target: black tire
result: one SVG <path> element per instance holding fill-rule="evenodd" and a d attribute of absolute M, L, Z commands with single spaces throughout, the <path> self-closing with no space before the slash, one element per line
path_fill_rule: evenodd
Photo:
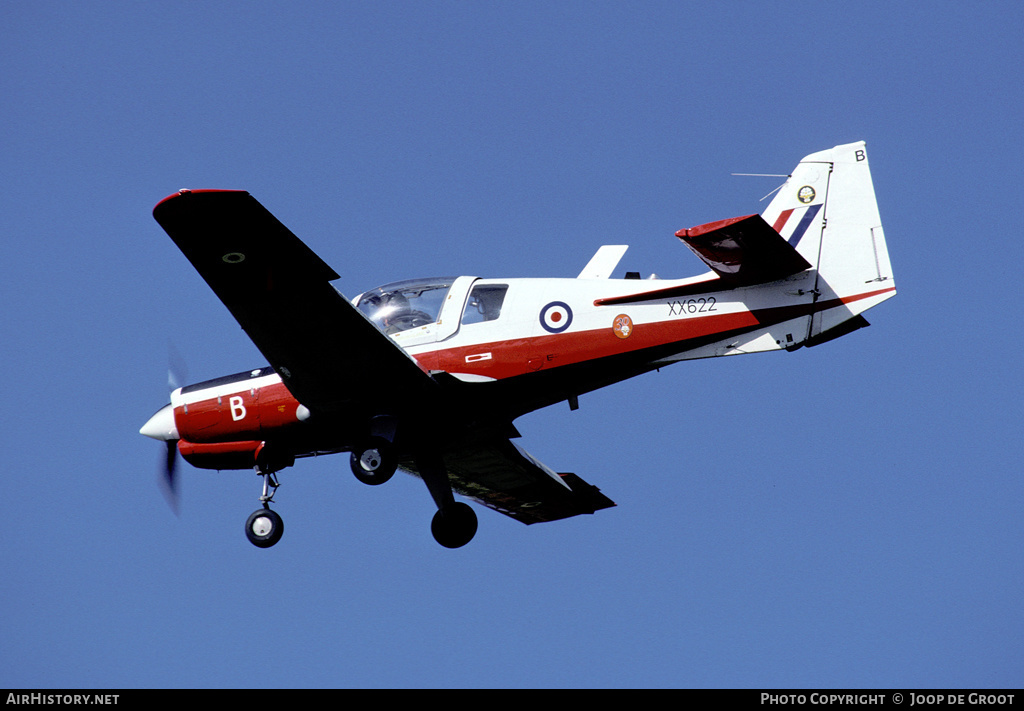
<path fill-rule="evenodd" d="M 252 513 L 248 518 L 245 525 L 245 532 L 248 539 L 252 544 L 260 548 L 268 548 L 276 544 L 283 535 L 283 520 L 276 512 L 268 508 L 262 508 Z"/>
<path fill-rule="evenodd" d="M 351 453 L 350 466 L 353 474 L 361 482 L 368 485 L 380 485 L 391 479 L 397 468 L 397 461 L 391 444 L 384 439 L 376 438 Z"/>
<path fill-rule="evenodd" d="M 470 506 L 461 502 L 456 502 L 442 509 L 438 509 L 432 520 L 431 531 L 436 541 L 442 546 L 452 549 L 462 547 L 471 541 L 475 535 L 478 525 L 476 514 Z"/>

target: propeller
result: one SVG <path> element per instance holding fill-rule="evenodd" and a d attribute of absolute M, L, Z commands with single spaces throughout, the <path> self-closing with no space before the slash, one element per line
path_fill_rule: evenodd
<path fill-rule="evenodd" d="M 174 418 L 173 406 L 169 403 L 154 414 L 140 430 L 141 434 L 166 443 L 166 451 L 164 460 L 159 468 L 158 479 L 161 489 L 173 512 L 177 515 L 179 511 L 178 503 L 179 499 L 177 472 L 178 466 L 178 451 L 177 446 L 179 438 Z M 186 382 L 187 370 L 181 357 L 169 342 L 168 390 L 172 393 Z"/>
<path fill-rule="evenodd" d="M 179 500 L 177 474 L 177 467 L 178 453 L 176 440 L 168 440 L 166 443 L 167 449 L 164 467 L 160 472 L 159 483 L 164 496 L 175 515 L 179 515 Z"/>

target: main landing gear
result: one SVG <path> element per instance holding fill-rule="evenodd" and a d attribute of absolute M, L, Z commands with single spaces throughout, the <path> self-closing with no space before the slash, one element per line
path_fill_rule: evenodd
<path fill-rule="evenodd" d="M 437 456 L 425 456 L 416 460 L 419 471 L 438 509 L 431 522 L 431 531 L 436 541 L 444 547 L 453 549 L 461 547 L 470 542 L 476 533 L 478 525 L 476 514 L 470 506 L 464 503 L 455 501 L 446 469 L 441 458 Z"/>
<path fill-rule="evenodd" d="M 397 460 L 391 443 L 384 438 L 373 437 L 360 448 L 351 453 L 350 466 L 355 477 L 361 482 L 368 485 L 380 485 L 391 479 L 397 468 Z"/>
<path fill-rule="evenodd" d="M 452 549 L 462 547 L 471 541 L 477 531 L 478 523 L 476 515 L 473 509 L 465 503 L 453 501 L 436 511 L 431 523 L 431 531 L 436 541 L 442 546 Z"/>
<path fill-rule="evenodd" d="M 454 500 L 446 468 L 438 455 L 416 456 L 417 468 L 438 508 L 431 522 L 431 531 L 436 541 L 446 548 L 458 548 L 467 544 L 475 535 L 478 525 L 476 514 L 469 505 Z M 373 437 L 351 453 L 350 464 L 353 473 L 358 480 L 369 485 L 380 485 L 391 479 L 397 468 L 398 461 L 391 443 L 384 437 Z"/>

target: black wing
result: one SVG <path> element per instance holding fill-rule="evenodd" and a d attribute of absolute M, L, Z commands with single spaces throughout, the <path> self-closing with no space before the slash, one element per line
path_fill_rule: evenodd
<path fill-rule="evenodd" d="M 444 463 L 453 490 L 478 502 L 487 507 L 527 524 L 558 520 L 615 506 L 600 490 L 571 473 L 556 473 L 508 439 L 496 438 L 487 442 L 460 447 L 445 453 Z M 415 462 L 402 462 L 403 468 L 415 474 L 419 473 Z"/>
<path fill-rule="evenodd" d="M 183 191 L 160 202 L 154 210 L 154 217 L 215 292 L 298 400 L 311 409 L 333 409 L 349 402 L 374 402 L 384 411 L 408 408 L 438 386 L 407 353 L 358 312 L 329 282 L 339 277 L 333 270 L 246 191 L 202 191 Z"/>

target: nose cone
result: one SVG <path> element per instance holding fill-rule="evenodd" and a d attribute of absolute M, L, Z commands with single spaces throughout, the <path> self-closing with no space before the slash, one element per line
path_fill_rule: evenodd
<path fill-rule="evenodd" d="M 153 415 L 140 430 L 140 434 L 157 440 L 164 441 L 178 440 L 180 437 L 176 427 L 173 408 L 171 404 L 167 404 Z"/>

